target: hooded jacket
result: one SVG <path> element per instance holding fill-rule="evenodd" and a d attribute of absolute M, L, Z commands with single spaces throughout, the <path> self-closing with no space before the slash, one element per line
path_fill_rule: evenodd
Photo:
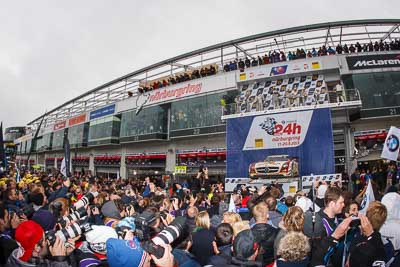
<path fill-rule="evenodd" d="M 331 262 L 335 266 L 339 266 L 342 259 L 343 248 L 340 243 L 339 240 L 335 240 L 331 235 L 336 228 L 337 224 L 336 218 L 329 218 L 322 209 L 318 212 L 316 212 L 315 224 L 313 228 L 312 218 L 313 212 L 306 212 L 304 216 L 305 217 L 304 224 L 304 234 L 310 238 L 312 254 L 311 259 L 311 266 L 326 265 Z"/>
<path fill-rule="evenodd" d="M 278 230 L 271 226 L 271 225 L 263 223 L 259 223 L 254 225 L 251 230 L 256 239 L 256 242 L 259 243 L 262 249 L 263 253 L 260 252 L 258 258 L 256 259 L 261 259 L 264 264 L 268 264 L 274 260 L 274 243 Z"/>
<path fill-rule="evenodd" d="M 391 192 L 393 193 L 388 193 L 383 197 L 381 202 L 386 206 L 388 214 L 387 213 L 387 218 L 384 224 L 380 229 L 380 233 L 384 239 L 389 239 L 393 245 L 395 250 L 400 250 L 400 227 L 399 229 L 400 221 L 400 195 L 397 193 Z"/>

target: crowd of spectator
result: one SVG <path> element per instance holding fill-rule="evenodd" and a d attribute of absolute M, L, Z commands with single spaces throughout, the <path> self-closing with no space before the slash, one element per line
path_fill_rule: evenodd
<path fill-rule="evenodd" d="M 293 196 L 285 194 L 279 184 L 265 185 L 259 188 L 239 184 L 232 194 L 225 192 L 223 182 L 212 183 L 208 176 L 208 168 L 203 166 L 195 177 L 172 183 L 159 178 L 141 180 L 136 178 L 122 179 L 111 179 L 84 174 L 68 178 L 56 173 L 51 174 L 24 171 L 21 181 L 13 170 L 0 174 L 0 232 L 0 266 L 161 266 L 165 267 L 182 266 L 196 267 L 201 266 L 345 266 L 353 267 L 366 266 L 399 266 L 400 234 L 399 230 L 400 214 L 398 180 L 392 179 L 378 187 L 379 177 L 373 175 L 366 181 L 376 188 L 376 200 L 363 207 L 366 194 L 364 189 L 356 190 L 354 195 L 347 190 L 346 184 L 339 182 L 330 184 L 317 182 L 309 193 L 299 191 Z"/>
<path fill-rule="evenodd" d="M 205 66 L 198 69 L 187 71 L 166 77 L 144 83 L 139 86 L 138 91 L 139 93 L 143 93 L 176 84 L 205 77 L 215 75 L 218 70 L 218 66 L 214 64 L 210 64 L 212 65 Z"/>
<path fill-rule="evenodd" d="M 246 67 L 247 68 L 274 63 L 316 57 L 339 54 L 344 54 L 368 52 L 400 50 L 400 39 L 395 39 L 389 43 L 385 41 L 365 43 L 361 44 L 358 42 L 349 46 L 346 44 L 343 45 L 339 44 L 335 47 L 323 45 L 317 49 L 313 48 L 307 51 L 299 47 L 296 51 L 289 51 L 287 54 L 283 51 L 278 51 L 274 50 L 269 52 L 263 56 L 241 58 L 228 62 L 222 67 L 225 72 L 240 70 L 242 73 Z"/>
<path fill-rule="evenodd" d="M 294 60 L 339 54 L 345 54 L 369 52 L 384 51 L 395 51 L 400 50 L 400 39 L 396 39 L 389 42 L 381 41 L 372 42 L 361 44 L 358 42 L 349 46 L 346 44 L 343 45 L 339 44 L 335 47 L 323 45 L 317 49 L 316 47 L 309 50 L 299 48 L 294 51 L 290 51 L 287 53 L 281 50 L 275 51 L 277 50 L 270 51 L 263 56 L 259 55 L 255 57 L 248 57 L 232 60 L 223 65 L 223 71 L 226 72 L 240 70 L 242 73 L 246 67 L 247 68 L 274 63 Z M 142 93 L 184 82 L 209 76 L 215 75 L 218 71 L 218 64 L 212 64 L 207 66 L 162 78 L 140 84 L 137 92 Z"/>

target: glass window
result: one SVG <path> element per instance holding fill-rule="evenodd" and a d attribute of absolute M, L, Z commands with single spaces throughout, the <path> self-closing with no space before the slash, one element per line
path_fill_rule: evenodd
<path fill-rule="evenodd" d="M 53 133 L 53 140 L 52 149 L 55 150 L 63 149 L 64 139 L 64 133 L 66 129 L 62 129 L 64 130 L 60 130 Z"/>
<path fill-rule="evenodd" d="M 71 147 L 79 147 L 83 146 L 87 144 L 88 134 L 88 126 L 87 122 L 82 124 L 70 127 L 68 130 L 68 136 L 69 142 Z"/>
<path fill-rule="evenodd" d="M 223 110 L 221 105 L 228 105 L 234 102 L 234 97 L 238 94 L 237 90 L 227 92 L 208 95 L 175 102 L 171 103 L 171 130 L 175 130 L 204 127 L 220 125 L 223 124 L 221 118 Z"/>
<path fill-rule="evenodd" d="M 38 136 L 38 138 L 36 140 L 36 151 L 42 151 L 44 150 L 43 137 L 44 136 Z"/>
<path fill-rule="evenodd" d="M 90 122 L 89 133 L 89 142 L 99 142 L 103 143 L 103 141 L 118 140 L 119 136 L 120 124 L 120 120 L 121 119 L 116 116 L 108 116 L 110 117 L 101 118 Z"/>
<path fill-rule="evenodd" d="M 400 72 L 382 72 L 378 73 L 371 73 L 355 74 L 344 78 L 345 87 L 350 89 L 355 88 L 359 90 L 361 95 L 363 109 L 369 109 L 374 108 L 400 106 Z"/>
<path fill-rule="evenodd" d="M 32 139 L 28 139 L 30 140 L 27 140 L 26 144 L 26 148 L 25 153 L 29 153 L 32 145 Z"/>
<path fill-rule="evenodd" d="M 21 154 L 25 152 L 26 141 L 24 141 L 18 144 L 18 153 Z"/>
<path fill-rule="evenodd" d="M 137 116 L 135 110 L 122 113 L 121 122 L 121 137 L 125 137 L 141 135 L 161 133 L 165 133 L 167 130 L 167 110 L 161 106 L 154 107 L 143 109 Z"/>
<path fill-rule="evenodd" d="M 48 133 L 48 134 L 43 135 L 42 142 L 42 149 L 45 150 L 50 150 L 52 146 L 52 133 Z"/>

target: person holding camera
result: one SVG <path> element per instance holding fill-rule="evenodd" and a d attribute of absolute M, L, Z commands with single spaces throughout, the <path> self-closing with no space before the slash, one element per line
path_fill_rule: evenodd
<path fill-rule="evenodd" d="M 69 256 L 74 249 L 74 244 L 72 244 L 67 248 L 62 240 L 58 236 L 56 239 L 54 244 L 50 246 L 48 241 L 46 240 L 44 232 L 40 225 L 33 221 L 29 220 L 20 224 L 17 228 L 15 234 L 15 238 L 21 246 L 14 250 L 10 256 L 6 265 L 7 267 L 24 266 L 46 266 L 57 267 L 72 266 L 69 262 L 68 254 Z M 68 240 L 68 242 L 75 242 L 72 240 Z"/>
<path fill-rule="evenodd" d="M 381 202 L 375 201 L 369 204 L 365 216 L 359 213 L 358 215 L 360 223 L 360 227 L 362 235 L 355 238 L 352 243 L 349 250 L 348 264 L 349 267 L 358 266 L 385 266 L 385 263 L 388 259 L 382 239 L 379 230 L 385 222 L 387 217 L 387 209 Z M 384 265 L 378 265 L 378 263 L 383 264 Z"/>
<path fill-rule="evenodd" d="M 201 167 L 200 165 L 199 171 L 195 179 L 193 179 L 191 187 L 192 188 L 192 192 L 199 192 L 203 190 L 206 190 L 209 186 L 208 168 L 207 167 L 202 165 Z"/>
<path fill-rule="evenodd" d="M 62 185 L 61 187 L 56 186 L 54 192 L 48 197 L 48 201 L 49 203 L 58 198 L 64 198 L 68 192 L 71 183 L 69 178 L 67 178 L 63 180 Z M 53 186 L 53 187 L 58 184 L 56 182 Z"/>

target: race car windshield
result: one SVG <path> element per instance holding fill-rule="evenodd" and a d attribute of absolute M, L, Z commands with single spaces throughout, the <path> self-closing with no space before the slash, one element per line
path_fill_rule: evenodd
<path fill-rule="evenodd" d="M 266 161 L 286 161 L 290 159 L 287 157 L 268 157 L 267 156 Z"/>

